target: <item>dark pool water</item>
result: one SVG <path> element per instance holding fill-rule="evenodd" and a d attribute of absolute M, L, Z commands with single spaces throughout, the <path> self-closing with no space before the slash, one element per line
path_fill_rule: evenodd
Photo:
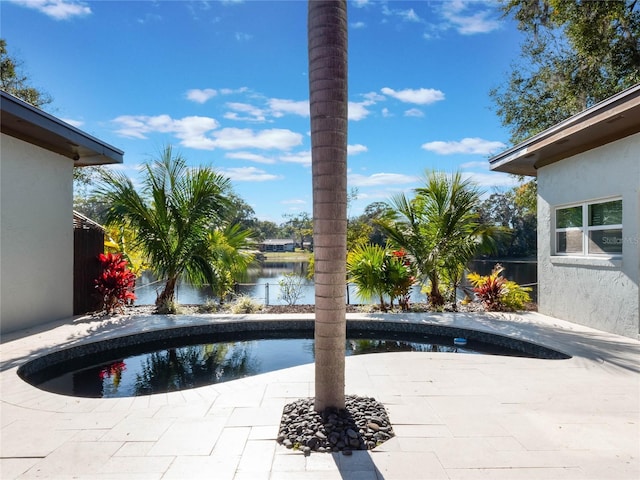
<path fill-rule="evenodd" d="M 188 389 L 217 383 L 314 362 L 314 343 L 312 339 L 300 338 L 268 338 L 242 341 L 214 342 L 203 342 L 195 344 L 176 343 L 162 348 L 145 346 L 137 347 L 137 352 L 130 348 L 109 359 L 87 356 L 75 360 L 71 363 L 46 369 L 28 380 L 42 390 L 61 394 L 83 397 L 105 398 L 139 396 Z M 405 335 L 389 334 L 387 339 L 371 339 L 362 333 L 346 341 L 346 355 L 353 355 L 383 352 L 444 352 L 497 354 L 519 356 L 523 354 L 502 347 L 470 341 L 465 347 L 455 346 L 453 338 L 432 336 L 408 340 Z"/>

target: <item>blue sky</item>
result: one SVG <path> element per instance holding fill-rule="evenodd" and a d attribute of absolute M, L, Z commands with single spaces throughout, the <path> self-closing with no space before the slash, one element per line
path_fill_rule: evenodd
<path fill-rule="evenodd" d="M 253 207 L 259 219 L 283 222 L 283 213 L 312 212 L 306 30 L 306 1 L 278 1 L 135 1 L 5 0 L 0 3 L 1 29 L 11 55 L 20 59 L 33 85 L 49 93 L 55 101 L 46 110 L 125 152 L 123 169 L 135 179 L 140 165 L 158 153 L 167 143 L 174 146 L 194 165 L 210 165 L 232 179 L 235 191 Z M 522 39 L 513 22 L 503 19 L 494 1 L 388 1 L 349 0 L 349 188 L 358 188 L 358 199 L 350 206 L 350 215 L 358 215 L 368 204 L 417 187 L 427 169 L 464 172 L 488 192 L 516 184 L 511 175 L 489 172 L 487 157 L 508 147 L 508 133 L 493 110 L 488 91 L 506 81 L 511 64 L 517 60 Z"/>

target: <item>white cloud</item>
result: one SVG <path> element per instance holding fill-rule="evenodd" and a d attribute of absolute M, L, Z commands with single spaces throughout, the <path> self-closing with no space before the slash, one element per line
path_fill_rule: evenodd
<path fill-rule="evenodd" d="M 470 35 L 490 32 L 500 28 L 500 24 L 496 7 L 490 8 L 491 2 L 471 2 L 459 0 L 455 0 L 442 3 L 442 13 L 445 19 L 454 26 L 458 32 L 463 35 Z M 473 13 L 469 12 L 468 9 L 475 9 Z M 488 8 L 482 9 L 483 5 Z"/>
<path fill-rule="evenodd" d="M 413 9 L 413 8 L 408 9 L 410 10 L 399 10 L 397 13 L 403 20 L 413 22 L 420 22 L 421 20 L 420 18 Z"/>
<path fill-rule="evenodd" d="M 249 91 L 249 87 L 241 87 L 237 89 L 235 89 L 223 88 L 219 90 L 221 94 L 225 95 L 229 95 L 239 93 L 245 93 Z"/>
<path fill-rule="evenodd" d="M 406 10 L 389 8 L 389 7 L 386 3 L 382 5 L 382 14 L 389 17 L 398 17 L 404 21 L 418 23 L 422 22 L 422 20 L 417 14 L 413 8 Z"/>
<path fill-rule="evenodd" d="M 283 178 L 277 175 L 271 174 L 255 167 L 240 167 L 234 168 L 219 169 L 218 172 L 234 181 L 244 181 L 259 182 L 275 180 Z"/>
<path fill-rule="evenodd" d="M 56 20 L 66 20 L 75 17 L 89 16 L 92 12 L 90 7 L 83 2 L 72 0 L 9 0 L 12 2 L 21 6 L 36 10 Z"/>
<path fill-rule="evenodd" d="M 291 163 L 295 163 L 300 164 L 306 166 L 310 166 L 312 161 L 311 155 L 311 151 L 303 151 L 305 152 L 300 152 L 296 154 L 292 154 L 281 156 L 279 159 L 284 162 Z"/>
<path fill-rule="evenodd" d="M 360 29 L 365 28 L 366 24 L 364 22 L 360 21 L 359 22 L 355 22 L 350 24 L 351 28 L 354 29 Z"/>
<path fill-rule="evenodd" d="M 365 146 L 361 144 L 355 144 L 353 145 L 348 145 L 347 147 L 347 151 L 348 155 L 356 155 L 360 153 L 367 152 L 368 148 Z"/>
<path fill-rule="evenodd" d="M 283 99 L 272 98 L 268 102 L 270 108 L 274 117 L 278 118 L 283 116 L 285 114 L 292 114 L 304 117 L 309 117 L 310 114 L 309 109 L 309 101 L 307 100 L 298 101 Z"/>
<path fill-rule="evenodd" d="M 270 129 L 258 131 L 257 132 L 250 129 L 226 128 L 215 132 L 212 137 L 216 138 L 212 141 L 215 147 L 229 150 L 250 148 L 288 150 L 302 143 L 302 135 L 287 129 Z"/>
<path fill-rule="evenodd" d="M 487 170 L 489 169 L 489 162 L 487 161 L 470 161 L 472 162 L 468 162 L 461 164 L 460 163 L 460 168 L 463 169 L 478 169 L 476 168 Z"/>
<path fill-rule="evenodd" d="M 211 139 L 204 135 L 208 132 L 218 128 L 219 124 L 215 119 L 208 117 L 191 116 L 180 119 L 172 119 L 168 114 L 155 116 L 138 116 L 124 115 L 116 118 L 112 121 L 120 126 L 115 132 L 119 135 L 132 138 L 146 139 L 148 134 L 156 132 L 173 134 L 180 139 L 183 146 L 199 149 L 214 149 Z"/>
<path fill-rule="evenodd" d="M 230 152 L 225 154 L 226 159 L 227 158 L 241 160 L 245 160 L 257 163 L 268 164 L 272 164 L 276 161 L 272 158 L 257 154 L 249 152 Z"/>
<path fill-rule="evenodd" d="M 417 179 L 416 177 L 402 174 L 388 173 L 377 173 L 369 176 L 358 174 L 349 175 L 348 181 L 349 185 L 355 187 L 366 187 L 384 185 L 414 183 Z"/>
<path fill-rule="evenodd" d="M 225 105 L 235 112 L 227 112 L 224 116 L 226 119 L 242 121 L 261 122 L 265 122 L 266 120 L 265 111 L 250 104 L 237 102 L 230 102 Z M 244 114 L 244 116 L 237 115 L 239 114 L 237 113 Z"/>
<path fill-rule="evenodd" d="M 252 39 L 254 37 L 251 35 L 246 33 L 240 32 L 236 32 L 235 35 L 235 39 L 240 42 L 244 41 L 248 41 Z"/>
<path fill-rule="evenodd" d="M 465 138 L 460 141 L 437 141 L 424 143 L 421 147 L 422 149 L 443 155 L 456 154 L 475 154 L 488 155 L 506 147 L 502 142 L 485 140 L 480 138 Z"/>
<path fill-rule="evenodd" d="M 371 112 L 366 107 L 372 104 L 372 102 L 364 101 L 366 102 L 348 102 L 348 119 L 352 121 L 358 121 L 363 119 L 367 117 Z"/>
<path fill-rule="evenodd" d="M 375 92 L 370 92 L 362 95 L 365 99 L 368 105 L 372 105 L 380 101 L 382 101 L 386 100 L 386 97 L 374 91 Z"/>
<path fill-rule="evenodd" d="M 416 108 L 412 108 L 412 109 L 407 110 L 404 112 L 404 116 L 409 117 L 424 117 L 424 112 Z"/>
<path fill-rule="evenodd" d="M 435 89 L 427 89 L 423 88 L 417 89 L 406 89 L 398 91 L 387 87 L 381 89 L 383 94 L 389 96 L 406 103 L 412 103 L 420 105 L 425 105 L 434 103 L 438 101 L 444 100 L 445 96 L 443 92 Z"/>
<path fill-rule="evenodd" d="M 72 127 L 80 128 L 84 123 L 83 121 L 71 119 L 66 118 L 68 119 L 63 118 L 62 120 L 70 125 L 74 126 Z"/>
<path fill-rule="evenodd" d="M 300 199 L 291 199 L 289 200 L 284 200 L 280 202 L 281 204 L 290 205 L 303 205 L 308 203 L 304 200 Z"/>
<path fill-rule="evenodd" d="M 393 116 L 390 112 L 388 108 L 384 107 L 381 112 L 383 117 L 388 117 Z"/>
<path fill-rule="evenodd" d="M 462 172 L 461 176 L 465 179 L 469 179 L 481 187 L 487 188 L 491 188 L 495 187 L 499 188 L 504 187 L 510 188 L 518 185 L 519 183 L 517 177 L 509 174 L 497 172 L 478 173 L 474 172 Z"/>
<path fill-rule="evenodd" d="M 355 7 L 360 8 L 364 7 L 370 4 L 370 0 L 353 0 L 353 2 L 352 2 Z"/>
<path fill-rule="evenodd" d="M 214 97 L 218 94 L 217 90 L 209 88 L 205 89 L 191 89 L 186 92 L 187 99 L 198 103 L 202 104 L 206 102 L 210 99 Z"/>

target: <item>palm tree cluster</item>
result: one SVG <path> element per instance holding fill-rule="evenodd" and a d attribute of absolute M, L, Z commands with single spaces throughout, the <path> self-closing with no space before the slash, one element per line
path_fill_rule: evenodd
<path fill-rule="evenodd" d="M 432 307 L 440 308 L 447 302 L 455 302 L 457 288 L 462 281 L 466 265 L 478 253 L 491 251 L 497 232 L 495 227 L 481 223 L 478 208 L 482 193 L 471 181 L 463 179 L 460 173 L 427 172 L 423 186 L 415 189 L 415 195 L 411 198 L 401 193 L 389 201 L 385 217 L 378 222 L 388 239 L 388 249 L 402 250 L 406 252 L 416 270 L 416 280 L 425 286 Z M 380 273 L 367 272 L 373 265 L 380 264 L 385 254 L 385 249 L 367 246 L 356 249 L 350 254 L 349 271 L 352 279 L 365 295 L 376 293 L 381 294 L 390 289 L 387 276 Z"/>
<path fill-rule="evenodd" d="M 101 182 L 96 192 L 108 207 L 106 214 L 106 225 L 122 225 L 133 233 L 133 247 L 141 250 L 146 257 L 146 263 L 157 277 L 166 280 L 164 287 L 157 297 L 156 307 L 169 311 L 175 311 L 175 291 L 178 280 L 183 277 L 195 285 L 210 284 L 221 300 L 230 291 L 237 275 L 245 270 L 254 258 L 248 249 L 250 232 L 226 221 L 229 204 L 230 180 L 209 167 L 188 168 L 185 159 L 168 145 L 153 162 L 145 165 L 141 188 L 136 188 L 130 178 L 120 172 L 105 169 L 101 174 Z"/>

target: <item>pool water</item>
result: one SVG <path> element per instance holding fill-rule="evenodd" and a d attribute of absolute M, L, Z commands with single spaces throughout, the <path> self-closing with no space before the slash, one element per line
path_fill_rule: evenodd
<path fill-rule="evenodd" d="M 194 388 L 314 362 L 314 340 L 304 338 L 268 338 L 255 340 L 203 343 L 156 349 L 152 351 L 133 352 L 108 360 L 92 361 L 90 356 L 82 359 L 82 363 L 74 361 L 74 370 L 68 367 L 66 371 L 49 371 L 39 379 L 29 381 L 39 388 L 51 392 L 82 397 L 105 398 L 139 396 Z M 484 353 L 518 355 L 511 351 L 497 351 L 495 346 L 470 343 L 464 347 L 454 345 L 453 338 L 441 337 L 429 337 L 418 342 L 397 338 L 378 339 L 364 338 L 353 338 L 346 341 L 346 355 L 353 355 L 383 352 L 435 352 Z"/>

